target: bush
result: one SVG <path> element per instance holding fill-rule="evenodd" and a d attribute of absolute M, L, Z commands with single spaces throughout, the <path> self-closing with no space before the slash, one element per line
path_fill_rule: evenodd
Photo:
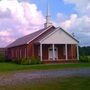
<path fill-rule="evenodd" d="M 29 65 L 41 64 L 41 60 L 39 58 L 32 57 L 30 58 L 26 58 L 28 59 L 25 58 L 21 58 L 19 61 L 18 59 L 18 64 Z"/>
<path fill-rule="evenodd" d="M 41 64 L 41 62 L 40 58 L 31 57 L 30 60 L 31 60 L 30 64 L 32 65 L 37 64 Z"/>
<path fill-rule="evenodd" d="M 41 60 L 39 58 L 31 57 L 31 62 L 32 66 L 34 64 L 41 64 Z"/>
<path fill-rule="evenodd" d="M 5 62 L 14 62 L 10 59 L 7 59 L 5 56 Z"/>
<path fill-rule="evenodd" d="M 5 61 L 5 57 L 3 53 L 0 53 L 0 62 L 4 62 Z"/>
<path fill-rule="evenodd" d="M 18 61 L 17 63 L 19 64 L 22 64 L 22 65 L 28 65 L 29 64 L 29 59 L 26 59 L 26 58 L 21 58 L 21 59 L 17 60 Z M 15 61 L 16 61 L 16 60 Z"/>
<path fill-rule="evenodd" d="M 18 60 L 18 63 L 21 64 L 27 64 L 27 62 L 26 58 L 20 58 L 22 59 Z"/>
<path fill-rule="evenodd" d="M 42 63 L 40 59 L 41 58 L 37 58 L 37 64 L 42 64 Z"/>
<path fill-rule="evenodd" d="M 90 58 L 87 56 L 80 56 L 80 62 L 90 62 Z"/>

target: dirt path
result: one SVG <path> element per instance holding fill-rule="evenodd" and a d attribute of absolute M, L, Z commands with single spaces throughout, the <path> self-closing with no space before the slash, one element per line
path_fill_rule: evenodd
<path fill-rule="evenodd" d="M 73 68 L 75 69 L 71 69 L 57 70 L 50 70 L 38 71 L 28 72 L 30 71 L 24 72 L 26 71 L 12 73 L 12 74 L 2 76 L 4 75 L 1 75 L 0 78 L 0 85 L 7 85 L 10 84 L 8 85 L 13 84 L 11 85 L 15 84 L 22 83 L 26 81 L 31 81 L 35 79 L 43 78 L 54 77 L 52 78 L 57 77 L 64 77 L 79 76 L 90 76 L 90 68 L 76 68 L 78 69 Z"/>

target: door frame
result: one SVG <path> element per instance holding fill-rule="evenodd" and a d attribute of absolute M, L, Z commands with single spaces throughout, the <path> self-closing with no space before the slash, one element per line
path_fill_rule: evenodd
<path fill-rule="evenodd" d="M 48 49 L 48 59 L 51 60 L 53 60 L 53 47 L 51 45 Z M 55 53 L 55 60 L 58 59 L 58 48 L 56 46 L 54 49 L 54 53 L 56 49 L 57 53 L 57 56 Z M 51 48 L 52 50 L 52 58 L 50 59 L 50 53 L 49 52 Z"/>

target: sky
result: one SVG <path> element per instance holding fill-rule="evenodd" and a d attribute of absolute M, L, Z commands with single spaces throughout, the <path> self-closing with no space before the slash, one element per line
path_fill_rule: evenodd
<path fill-rule="evenodd" d="M 16 40 L 16 39 L 31 33 L 36 31 L 44 27 L 44 24 L 46 20 L 47 4 L 48 3 L 50 7 L 50 11 L 52 23 L 54 25 L 57 27 L 59 26 L 71 34 L 74 33 L 75 38 L 79 40 L 79 45 L 82 46 L 90 46 L 90 0 L 0 0 L 0 47 L 5 47 L 11 43 L 12 42 Z"/>

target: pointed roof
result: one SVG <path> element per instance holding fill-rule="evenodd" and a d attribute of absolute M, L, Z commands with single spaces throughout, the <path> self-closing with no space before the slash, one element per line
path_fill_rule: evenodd
<path fill-rule="evenodd" d="M 37 38 L 42 34 L 48 30 L 53 27 L 56 28 L 54 26 L 50 26 L 48 27 L 47 27 L 35 32 L 25 36 L 15 40 L 15 41 L 8 45 L 7 48 L 12 47 L 23 45 L 27 44 Z"/>
<path fill-rule="evenodd" d="M 46 27 L 50 26 L 51 25 L 52 25 L 51 21 L 50 8 L 49 3 L 47 6 L 47 12 L 46 19 L 46 23 L 43 25 Z"/>
<path fill-rule="evenodd" d="M 47 16 L 51 16 L 50 13 L 50 7 L 48 3 L 47 8 Z"/>
<path fill-rule="evenodd" d="M 35 32 L 25 36 L 18 39 L 17 39 L 9 45 L 6 47 L 9 48 L 22 45 L 26 45 L 33 41 L 33 40 L 38 40 L 39 41 L 41 39 L 43 38 L 40 36 L 43 36 L 42 33 L 43 35 L 44 33 L 44 37 L 57 30 L 58 29 L 62 30 L 64 32 L 69 36 L 79 43 L 80 42 L 67 32 L 61 28 L 60 27 L 56 28 L 53 26 L 49 26 L 49 27 L 41 29 L 41 30 Z M 49 31 L 49 33 L 45 34 L 46 31 Z M 53 30 L 50 29 L 53 28 Z M 38 41 L 36 41 L 36 42 L 37 42 Z"/>

